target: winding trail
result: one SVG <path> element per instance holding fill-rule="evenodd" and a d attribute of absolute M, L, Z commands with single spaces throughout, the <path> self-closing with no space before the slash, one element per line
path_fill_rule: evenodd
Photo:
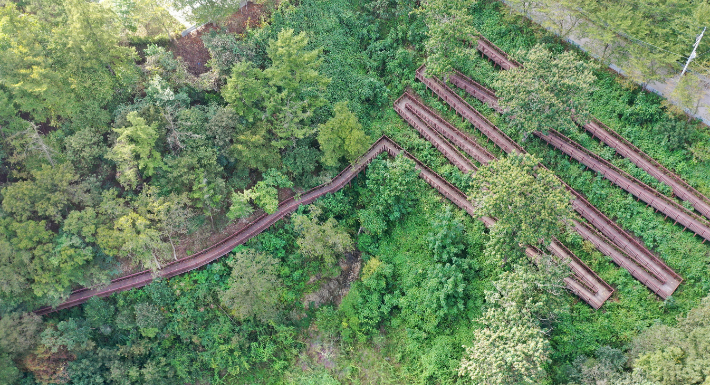
<path fill-rule="evenodd" d="M 465 135 L 427 106 L 414 95 L 406 91 L 394 104 L 395 110 L 426 139 L 430 141 L 452 163 L 461 162 L 459 157 L 462 156 L 445 137 L 450 138 L 453 143 L 460 143 L 472 157 L 482 159 L 483 165 L 496 158 L 472 139 Z M 593 271 L 559 241 L 555 238 L 548 249 L 558 260 L 569 266 L 573 273 L 572 277 L 567 277 L 565 281 L 566 287 L 596 309 L 600 308 L 608 298 L 612 295 L 614 290 Z M 528 246 L 525 251 L 527 255 L 537 257 L 540 253 L 537 249 Z M 436 129 L 440 135 L 433 133 L 431 129 Z M 421 119 L 412 118 L 412 113 Z M 427 123 L 432 128 L 424 127 Z M 487 228 L 492 224 L 486 223 Z"/>
<path fill-rule="evenodd" d="M 620 266 L 626 268 L 633 276 L 646 285 L 655 293 L 664 299 L 669 297 L 682 282 L 682 278 L 646 248 L 598 210 L 579 193 L 558 178 L 565 187 L 573 196 L 572 206 L 580 215 L 594 225 L 600 232 L 611 240 L 606 239 L 590 228 L 577 222 L 574 227 L 577 232 Z M 525 150 L 484 117 L 441 81 L 434 77 L 426 77 L 425 72 L 425 67 L 421 66 L 417 71 L 417 78 L 440 97 L 450 103 L 459 114 L 466 118 L 497 145 L 508 153 L 514 152 L 525 153 Z M 469 89 L 474 88 L 476 84 L 469 84 Z M 461 75 L 459 78 L 462 82 L 466 78 Z"/>
<path fill-rule="evenodd" d="M 453 203 L 475 217 L 475 209 L 464 193 L 405 151 L 390 138 L 383 136 L 372 145 L 368 151 L 329 182 L 312 189 L 305 193 L 281 202 L 274 214 L 263 214 L 246 227 L 223 240 L 195 254 L 167 264 L 160 270 L 155 272 L 147 270 L 112 280 L 107 286 L 99 288 L 85 288 L 74 291 L 67 300 L 56 307 L 44 307 L 35 311 L 38 316 L 79 305 L 95 296 L 104 297 L 114 293 L 144 286 L 150 283 L 156 277 L 170 278 L 204 266 L 231 252 L 234 248 L 262 232 L 281 219 L 293 212 L 301 205 L 307 205 L 324 195 L 341 189 L 366 167 L 373 159 L 385 152 L 392 156 L 400 154 L 414 161 L 416 169 L 420 171 L 419 176 Z M 491 226 L 495 221 L 491 218 L 480 218 L 487 226 Z"/>

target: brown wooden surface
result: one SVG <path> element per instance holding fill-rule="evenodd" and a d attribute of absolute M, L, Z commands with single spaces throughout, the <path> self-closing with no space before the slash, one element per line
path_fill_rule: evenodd
<path fill-rule="evenodd" d="M 598 243 L 605 240 L 592 237 L 588 232 L 580 232 L 582 229 L 577 229 L 583 237 L 591 242 L 619 265 L 625 268 L 642 282 L 647 283 L 648 287 L 664 299 L 669 297 L 677 288 L 682 281 L 681 277 L 652 252 L 624 230 L 617 224 L 588 202 L 584 196 L 565 184 L 566 188 L 572 193 L 575 198 L 572 203 L 575 210 L 613 243 L 617 247 L 624 251 L 620 254 L 610 245 L 603 245 Z M 488 94 L 488 99 L 481 101 L 488 102 L 493 101 L 497 107 L 497 99 L 488 88 L 480 89 L 481 85 L 462 75 L 458 79 L 458 86 L 471 95 L 475 97 L 484 93 Z M 655 283 L 645 278 L 646 273 L 640 270 L 648 270 L 660 284 Z M 628 261 L 629 256 L 634 262 Z"/>
<path fill-rule="evenodd" d="M 469 136 L 465 139 L 461 137 L 462 133 L 447 122 L 422 102 L 417 100 L 411 95 L 405 92 L 394 104 L 394 108 L 403 118 L 426 138 L 434 143 L 435 147 L 441 150 L 443 155 L 453 163 L 461 162 L 459 157 L 463 156 L 444 138 L 453 138 L 452 143 L 466 143 L 465 151 L 474 157 L 482 155 L 477 150 L 482 147 Z M 572 277 L 564 279 L 569 290 L 576 294 L 591 306 L 597 309 L 611 296 L 614 290 L 568 249 L 556 240 L 549 246 L 549 251 L 560 261 L 569 266 L 573 273 Z M 432 126 L 436 125 L 442 132 L 441 136 L 430 134 L 422 134 L 427 131 L 419 126 L 424 124 L 424 120 Z M 424 119 L 420 120 L 412 118 L 411 113 Z M 485 163 L 493 159 L 491 154 L 491 158 L 486 160 Z"/>

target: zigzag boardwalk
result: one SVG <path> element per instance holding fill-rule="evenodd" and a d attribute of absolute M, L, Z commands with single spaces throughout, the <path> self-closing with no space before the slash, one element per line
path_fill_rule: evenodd
<path fill-rule="evenodd" d="M 592 119 L 589 123 L 583 126 L 594 137 L 596 137 L 609 146 L 615 149 L 617 153 L 626 158 L 661 182 L 666 184 L 672 188 L 674 194 L 679 198 L 690 203 L 704 216 L 710 219 L 710 200 L 691 186 L 681 178 L 648 155 L 617 133 L 596 119 Z"/>
<path fill-rule="evenodd" d="M 421 127 L 425 121 L 432 127 L 437 129 L 442 136 L 454 139 L 451 141 L 465 146 L 467 152 L 475 157 L 480 157 L 486 163 L 496 158 L 471 138 L 463 135 L 449 123 L 406 91 L 394 104 L 394 108 L 403 118 L 426 138 L 432 142 L 452 163 L 461 162 L 459 158 L 461 154 L 445 139 L 433 133 L 429 128 Z M 557 240 L 554 240 L 549 249 L 558 259 L 570 267 L 574 276 L 566 278 L 565 282 L 569 290 L 576 294 L 591 306 L 598 310 L 612 294 L 614 290 L 576 256 Z M 540 252 L 531 247 L 527 247 L 526 254 L 531 255 L 536 255 Z M 484 222 L 488 228 L 493 224 L 492 219 Z M 415 119 L 412 115 L 413 114 L 423 120 Z"/>
<path fill-rule="evenodd" d="M 460 115 L 472 124 L 506 153 L 510 153 L 514 151 L 518 153 L 525 153 L 524 149 L 512 140 L 469 104 L 440 80 L 434 77 L 430 78 L 426 77 L 425 73 L 426 69 L 424 64 L 416 70 L 416 78 L 423 83 L 437 95 L 451 106 Z"/>
<path fill-rule="evenodd" d="M 666 298 L 674 292 L 682 281 L 680 277 L 648 250 L 637 242 L 612 221 L 600 212 L 580 194 L 561 180 L 560 181 L 575 198 L 572 202 L 573 208 L 582 216 L 598 228 L 603 234 L 607 236 L 620 248 L 629 253 L 621 252 L 615 252 L 616 248 L 612 243 L 602 237 L 594 237 L 592 233 L 579 226 L 575 226 L 575 230 L 584 238 L 592 243 L 619 265 L 626 268 L 629 272 L 661 297 Z M 442 98 L 450 102 L 456 111 L 466 118 L 473 116 L 474 120 L 468 119 L 497 145 L 510 154 L 513 150 L 520 153 L 526 153 L 521 147 L 456 94 L 442 82 L 435 78 L 426 78 L 425 69 L 423 65 L 417 72 L 417 78 L 424 83 Z M 649 280 L 648 276 L 649 272 L 654 276 L 654 280 Z"/>
<path fill-rule="evenodd" d="M 645 202 L 652 207 L 668 216 L 705 239 L 710 239 L 710 227 L 705 220 L 699 216 L 644 183 L 578 144 L 553 129 L 549 129 L 549 134 L 536 133 L 536 135 L 554 147 L 588 167 L 600 173 L 606 178 L 618 186 Z"/>
<path fill-rule="evenodd" d="M 642 151 L 620 135 L 609 128 L 595 118 L 584 126 L 586 130 L 609 146 L 615 149 L 618 153 L 626 158 L 658 180 L 670 186 L 676 196 L 692 204 L 706 218 L 710 219 L 710 200 L 691 186 L 681 178 L 666 168 L 654 159 Z M 506 53 L 485 38 L 481 37 L 484 49 L 480 51 L 503 68 L 507 69 L 523 66 L 510 58 Z"/>
<path fill-rule="evenodd" d="M 402 118 L 403 118 L 413 127 L 428 141 L 443 154 L 456 166 L 464 173 L 468 173 L 477 170 L 473 163 L 445 140 L 444 140 L 425 123 L 411 106 L 415 101 L 405 93 L 395 101 L 394 108 Z"/>
<path fill-rule="evenodd" d="M 681 277 L 671 269 L 659 258 L 591 204 L 579 193 L 565 184 L 570 192 L 577 198 L 572 203 L 576 211 L 613 242 L 616 246 L 624 251 L 636 262 L 655 276 L 656 282 L 650 281 L 636 264 L 630 263 L 625 255 L 613 252 L 614 248 L 609 245 L 602 245 L 603 238 L 595 237 L 587 231 L 580 232 L 584 238 L 591 242 L 600 250 L 609 250 L 605 254 L 609 256 L 619 265 L 630 271 L 633 275 L 663 298 L 667 298 L 675 291 L 682 281 Z M 479 95 L 483 92 L 490 90 L 473 81 L 469 78 L 459 73 L 457 76 L 458 84 L 465 85 L 465 87 L 458 86 L 473 96 Z M 488 101 L 481 100 L 487 102 L 492 101 L 497 106 L 497 97 L 493 94 L 488 93 Z M 476 92 L 468 92 L 472 89 Z"/>
<path fill-rule="evenodd" d="M 691 186 L 681 178 L 617 133 L 595 118 L 583 126 L 593 136 L 598 138 L 607 145 L 615 149 L 615 151 L 661 182 L 670 186 L 677 197 L 692 204 L 703 216 L 710 219 L 710 199 Z M 500 112 L 495 93 L 457 72 L 451 76 L 451 82 L 467 92 Z M 502 68 L 507 69 L 523 66 L 521 64 L 511 59 L 502 50 L 486 39 L 482 37 L 479 40 L 479 50 Z"/>
<path fill-rule="evenodd" d="M 473 139 L 463 133 L 446 120 L 442 118 L 433 110 L 422 102 L 420 98 L 408 90 L 395 102 L 395 110 L 398 111 L 398 105 L 403 101 L 408 104 L 407 109 L 411 111 L 439 134 L 447 139 L 463 150 L 481 164 L 485 164 L 495 159 L 495 156 Z"/>

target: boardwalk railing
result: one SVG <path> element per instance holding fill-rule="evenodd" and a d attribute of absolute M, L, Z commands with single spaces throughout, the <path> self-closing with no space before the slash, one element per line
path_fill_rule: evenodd
<path fill-rule="evenodd" d="M 710 219 L 710 199 L 702 194 L 678 176 L 627 140 L 595 118 L 583 126 L 586 130 L 636 165 L 661 182 L 670 186 L 677 197 L 692 204 L 705 218 Z M 502 68 L 507 69 L 522 66 L 521 64 L 509 58 L 506 53 L 482 36 L 479 40 L 479 50 Z M 497 100 L 490 102 L 480 99 L 497 109 Z M 484 92 L 485 87 L 481 86 L 472 92 Z M 495 98 L 495 96 L 488 95 L 488 99 Z M 472 88 L 477 88 L 472 84 L 468 84 Z M 482 43 L 484 49 L 480 48 Z"/>
<path fill-rule="evenodd" d="M 471 138 L 463 135 L 448 122 L 411 94 L 405 92 L 394 104 L 394 108 L 402 117 L 428 140 L 432 142 L 436 148 L 440 150 L 445 157 L 455 164 L 462 161 L 458 158 L 462 155 L 444 138 L 451 138 L 453 143 L 459 143 L 464 145 L 465 151 L 475 157 L 483 157 L 485 153 L 489 157 L 482 163 L 486 163 L 495 158 Z M 560 261 L 569 266 L 573 273 L 573 277 L 564 280 L 569 290 L 576 294 L 591 306 L 597 309 L 612 295 L 613 289 L 599 277 L 575 255 L 557 240 L 554 240 L 548 249 Z M 422 120 L 415 119 L 411 116 L 412 112 Z M 431 133 L 434 128 L 441 136 Z M 425 121 L 432 129 L 423 127 Z M 530 255 L 532 248 L 528 247 L 526 253 Z"/>
<path fill-rule="evenodd" d="M 625 268 L 642 282 L 647 283 L 649 288 L 663 298 L 667 298 L 675 291 L 683 280 L 677 274 L 646 248 L 641 245 L 632 237 L 587 201 L 582 195 L 560 180 L 567 190 L 571 192 L 574 197 L 572 204 L 574 209 L 584 218 L 594 225 L 603 234 L 610 238 L 599 237 L 593 238 L 590 232 L 579 226 L 573 227 L 584 238 L 590 241 L 619 265 Z M 455 102 L 454 109 L 465 118 L 469 116 L 474 117 L 481 114 L 469 105 L 460 102 L 461 98 L 447 87 L 435 78 L 428 78 L 425 74 L 425 69 L 422 65 L 418 71 L 417 78 L 423 82 L 444 100 L 451 100 Z M 497 145 L 509 153 L 513 150 L 521 153 L 525 152 L 522 148 L 488 120 L 475 119 L 474 121 L 468 120 Z M 655 275 L 655 281 L 650 281 L 646 275 L 649 272 Z M 617 248 L 623 250 L 620 254 Z"/>
<path fill-rule="evenodd" d="M 608 180 L 645 202 L 650 206 L 684 226 L 706 240 L 710 238 L 710 225 L 701 217 L 671 199 L 600 157 L 553 129 L 549 129 L 549 134 L 545 135 L 539 132 L 534 134 L 552 146 L 558 149 L 579 162 L 603 175 Z"/>
<path fill-rule="evenodd" d="M 623 250 L 628 256 L 620 255 L 607 246 L 598 245 L 599 240 L 592 237 L 589 232 L 579 232 L 583 237 L 596 245 L 599 250 L 605 249 L 609 251 L 604 253 L 609 256 L 619 265 L 626 268 L 642 282 L 649 281 L 643 277 L 643 273 L 635 273 L 640 271 L 639 267 L 634 266 L 625 261 L 629 256 L 637 263 L 654 275 L 658 281 L 663 284 L 659 286 L 649 283 L 648 287 L 665 299 L 672 294 L 682 281 L 681 277 L 671 269 L 659 258 L 614 222 L 589 203 L 581 194 L 565 184 L 567 188 L 576 198 L 573 202 L 573 208 L 619 248 Z M 476 89 L 483 86 L 460 74 L 458 78 L 460 83 L 464 85 L 463 89 L 473 96 L 479 95 L 486 90 L 472 93 L 467 91 Z M 490 100 L 497 101 L 496 97 L 489 94 Z"/>
<path fill-rule="evenodd" d="M 692 204 L 697 211 L 710 220 L 710 199 L 702 194 L 677 175 L 668 169 L 617 133 L 596 119 L 592 119 L 589 123 L 583 126 L 594 137 L 598 138 L 607 145 L 615 149 L 615 151 L 661 182 L 666 184 L 672 188 L 674 194 L 679 198 Z"/>

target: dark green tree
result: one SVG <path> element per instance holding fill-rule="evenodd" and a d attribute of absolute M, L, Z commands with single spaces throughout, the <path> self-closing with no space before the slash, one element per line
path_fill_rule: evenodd
<path fill-rule="evenodd" d="M 415 167 L 415 162 L 401 155 L 392 160 L 374 160 L 367 169 L 367 188 L 361 196 L 361 200 L 365 205 L 365 209 L 360 211 L 359 215 L 362 226 L 369 231 L 379 234 L 385 230 L 388 223 L 392 221 L 397 221 L 412 210 L 417 199 L 418 175 L 419 171 Z"/>
<path fill-rule="evenodd" d="M 337 257 L 353 250 L 353 242 L 347 230 L 338 225 L 337 219 L 331 218 L 321 223 L 318 217 L 321 213 L 321 208 L 312 205 L 308 216 L 304 214 L 293 214 L 292 219 L 295 230 L 300 235 L 297 241 L 299 247 L 299 251 L 305 256 L 316 259 L 322 259 L 326 265 L 333 265 Z"/>
<path fill-rule="evenodd" d="M 340 102 L 335 104 L 334 109 L 334 116 L 327 123 L 319 125 L 317 137 L 320 147 L 323 152 L 323 164 L 330 166 L 338 166 L 342 157 L 349 162 L 353 162 L 367 150 L 369 141 L 355 115 L 347 109 L 347 102 Z"/>

